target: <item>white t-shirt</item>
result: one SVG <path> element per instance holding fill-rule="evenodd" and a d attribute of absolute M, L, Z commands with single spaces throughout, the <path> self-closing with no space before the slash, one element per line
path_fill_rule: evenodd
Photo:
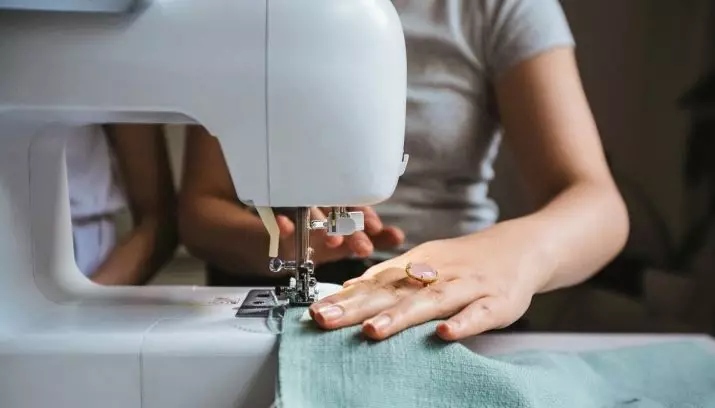
<path fill-rule="evenodd" d="M 112 155 L 103 128 L 95 125 L 86 126 L 64 126 L 56 130 L 68 136 L 65 150 L 69 193 L 76 261 L 81 271 L 88 276 L 92 274 L 116 243 L 114 222 L 111 217 L 127 205 L 114 170 Z"/>
<path fill-rule="evenodd" d="M 561 46 L 573 46 L 574 42 L 568 23 L 558 0 L 393 0 L 402 22 L 406 38 L 408 65 L 407 121 L 405 151 L 410 157 L 406 172 L 399 181 L 394 196 L 375 207 L 385 223 L 399 226 L 406 231 L 407 248 L 426 241 L 463 235 L 481 230 L 495 223 L 498 217 L 498 207 L 489 197 L 489 183 L 494 177 L 493 165 L 501 143 L 500 120 L 493 87 L 494 79 L 514 65 L 549 49 Z"/>

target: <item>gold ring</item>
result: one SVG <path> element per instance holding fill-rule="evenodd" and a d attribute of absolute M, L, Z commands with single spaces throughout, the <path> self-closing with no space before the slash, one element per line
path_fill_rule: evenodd
<path fill-rule="evenodd" d="M 406 274 L 408 277 L 416 280 L 427 286 L 439 280 L 439 275 L 436 269 L 432 268 L 430 265 L 423 263 L 412 264 L 410 261 L 406 266 L 405 269 Z"/>

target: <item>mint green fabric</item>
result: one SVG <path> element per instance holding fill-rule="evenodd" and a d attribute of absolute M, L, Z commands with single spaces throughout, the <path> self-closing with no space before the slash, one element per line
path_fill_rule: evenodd
<path fill-rule="evenodd" d="M 534 351 L 494 357 L 477 355 L 458 343 L 446 343 L 433 336 L 435 321 L 410 329 L 383 342 L 371 342 L 361 337 L 359 327 L 327 332 L 315 328 L 314 323 L 299 321 L 304 309 L 295 308 L 286 313 L 280 338 L 278 387 L 276 406 L 284 408 L 339 408 L 343 407 L 396 408 L 474 408 L 478 407 L 521 408 L 664 408 L 715 407 L 715 355 L 696 344 L 679 342 L 595 352 L 569 353 Z"/>

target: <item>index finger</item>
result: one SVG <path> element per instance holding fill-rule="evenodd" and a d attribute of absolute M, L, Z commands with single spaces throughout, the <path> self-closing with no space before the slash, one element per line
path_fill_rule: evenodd
<path fill-rule="evenodd" d="M 334 329 L 353 325 L 361 322 L 396 304 L 400 299 L 417 290 L 412 284 L 404 279 L 384 286 L 377 285 L 373 282 L 368 282 L 362 285 L 357 285 L 332 295 L 312 305 L 309 309 L 312 318 L 319 326 L 325 329 Z"/>
<path fill-rule="evenodd" d="M 484 288 L 473 285 L 467 285 L 462 281 L 458 279 L 428 286 L 408 297 L 403 298 L 393 306 L 371 319 L 364 322 L 363 330 L 366 335 L 375 340 L 382 340 L 410 327 L 429 321 L 450 316 L 468 305 L 473 301 L 486 295 Z"/>

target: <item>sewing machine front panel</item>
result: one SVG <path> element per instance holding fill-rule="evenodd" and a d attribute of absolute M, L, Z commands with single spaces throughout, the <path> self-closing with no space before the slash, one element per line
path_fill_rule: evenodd
<path fill-rule="evenodd" d="M 84 408 L 105 407 L 115 408 L 212 407 L 253 407 L 255 402 L 267 402 L 258 406 L 269 406 L 273 398 L 276 367 L 275 350 L 276 334 L 267 327 L 264 319 L 235 317 L 235 310 L 246 293 L 239 288 L 230 295 L 218 289 L 214 296 L 204 291 L 200 298 L 191 296 L 192 288 L 177 287 L 173 292 L 184 292 L 185 304 L 177 297 L 174 304 L 118 305 L 77 304 L 48 309 L 10 339 L 0 342 L 0 368 L 11 375 L 0 375 L 0 407 L 33 408 L 44 406 Z"/>

